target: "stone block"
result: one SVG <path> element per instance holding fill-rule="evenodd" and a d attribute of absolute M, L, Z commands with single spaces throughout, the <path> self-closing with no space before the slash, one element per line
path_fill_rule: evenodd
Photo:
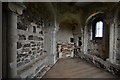
<path fill-rule="evenodd" d="M 19 62 L 18 64 L 17 62 L 17 67 L 19 67 L 23 65 L 25 63 L 23 62 Z"/>
<path fill-rule="evenodd" d="M 36 45 L 35 43 L 30 46 L 34 47 L 36 46 Z"/>
<path fill-rule="evenodd" d="M 34 58 L 34 56 L 31 56 L 30 59 L 33 60 Z"/>
<path fill-rule="evenodd" d="M 34 44 L 36 43 L 32 41 L 29 43 Z"/>
<path fill-rule="evenodd" d="M 32 54 L 31 50 L 30 52 L 29 50 L 28 54 Z"/>
<path fill-rule="evenodd" d="M 22 44 L 19 42 L 17 42 L 17 49 L 18 49 L 22 48 Z"/>
<path fill-rule="evenodd" d="M 29 42 L 28 44 L 24 44 L 23 48 L 24 47 L 30 47 L 30 46 Z"/>
<path fill-rule="evenodd" d="M 36 48 L 32 48 L 32 50 L 36 50 Z"/>
<path fill-rule="evenodd" d="M 17 62 L 20 62 L 20 58 L 17 58 Z"/>
<path fill-rule="evenodd" d="M 39 34 L 43 34 L 43 31 L 40 31 Z"/>
<path fill-rule="evenodd" d="M 19 22 L 18 24 L 17 22 L 17 29 L 23 30 L 27 30 L 28 27 L 25 25 Z"/>
<path fill-rule="evenodd" d="M 22 35 L 18 34 L 19 40 L 26 40 L 26 36 L 24 35 Z"/>
<path fill-rule="evenodd" d="M 28 38 L 28 40 L 33 40 L 33 35 L 30 35 Z"/>
<path fill-rule="evenodd" d="M 29 58 L 28 60 L 27 58 L 25 61 L 25 64 L 30 62 Z"/>
<path fill-rule="evenodd" d="M 41 37 L 38 38 L 40 39 L 38 40 L 43 41 L 43 38 Z"/>

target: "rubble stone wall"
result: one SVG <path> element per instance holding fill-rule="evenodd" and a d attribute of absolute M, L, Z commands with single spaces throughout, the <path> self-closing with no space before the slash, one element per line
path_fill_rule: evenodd
<path fill-rule="evenodd" d="M 37 74 L 42 68 L 46 66 L 45 64 L 46 54 L 44 51 L 44 33 L 42 29 L 43 25 L 39 25 L 34 22 L 30 22 L 29 24 L 25 24 L 22 20 L 20 16 L 19 18 L 17 27 L 17 36 L 18 34 L 17 38 L 18 36 L 17 41 L 17 67 L 18 71 L 17 72 L 19 76 L 20 74 L 20 77 L 24 78 L 28 77 L 30 78 L 35 76 L 35 74 Z"/>
<path fill-rule="evenodd" d="M 76 56 L 80 56 L 79 57 L 87 62 L 94 64 L 96 67 L 101 68 L 109 72 L 110 72 L 115 75 L 119 77 L 120 73 L 120 66 L 112 63 L 108 61 L 105 61 L 102 59 L 93 55 L 80 53 L 76 53 L 79 54 Z"/>

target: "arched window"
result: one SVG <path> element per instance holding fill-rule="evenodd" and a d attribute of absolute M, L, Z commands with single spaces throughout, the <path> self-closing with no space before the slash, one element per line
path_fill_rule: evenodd
<path fill-rule="evenodd" d="M 95 37 L 103 37 L 103 22 L 102 21 L 98 21 L 97 23 L 96 21 L 95 32 Z"/>
<path fill-rule="evenodd" d="M 104 25 L 103 18 L 99 17 L 101 18 L 97 18 L 93 21 L 92 25 L 93 23 L 92 28 L 93 26 L 92 34 L 93 32 L 93 39 L 101 39 L 103 37 L 103 33 Z"/>

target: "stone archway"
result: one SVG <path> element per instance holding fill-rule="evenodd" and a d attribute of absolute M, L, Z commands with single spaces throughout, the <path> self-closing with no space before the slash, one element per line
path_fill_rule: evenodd
<path fill-rule="evenodd" d="M 88 47 L 88 40 L 89 42 L 88 37 L 90 37 L 90 39 L 92 39 L 91 34 L 92 36 L 92 30 L 90 30 L 91 32 L 89 36 L 88 34 L 88 28 L 92 29 L 92 21 L 97 17 L 102 14 L 104 13 L 102 12 L 97 12 L 90 14 L 86 20 L 85 22 L 84 35 L 84 54 L 87 54 L 90 49 Z M 92 51 L 91 50 L 91 52 L 92 52 Z"/>
<path fill-rule="evenodd" d="M 86 22 L 85 31 L 84 39 L 85 37 L 84 49 L 86 54 L 87 53 L 93 55 L 94 55 L 103 59 L 107 59 L 109 55 L 108 52 L 109 54 L 109 40 L 108 42 L 109 38 L 108 33 L 106 32 L 109 32 L 109 28 L 107 31 L 108 25 L 107 27 L 105 20 L 105 16 L 104 12 L 97 12 L 92 14 L 87 18 Z M 95 39 L 93 33 L 94 35 L 93 22 L 98 19 L 99 18 L 103 18 L 104 25 L 103 30 L 103 37 L 100 39 Z"/>
<path fill-rule="evenodd" d="M 61 58 L 69 57 L 73 57 L 74 52 L 73 54 L 74 50 L 74 39 L 73 32 L 75 28 L 79 26 L 79 22 L 76 18 L 74 14 L 69 14 L 67 15 L 63 15 L 63 16 L 60 21 L 59 24 L 59 30 L 57 32 L 57 49 L 58 57 Z"/>

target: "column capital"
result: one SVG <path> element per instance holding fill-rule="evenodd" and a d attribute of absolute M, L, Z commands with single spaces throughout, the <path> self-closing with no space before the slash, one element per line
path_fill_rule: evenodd
<path fill-rule="evenodd" d="M 11 2 L 9 3 L 8 4 L 8 8 L 13 12 L 19 15 L 21 15 L 22 14 L 24 9 L 26 9 L 26 8 L 25 4 L 24 6 L 22 2 Z"/>

